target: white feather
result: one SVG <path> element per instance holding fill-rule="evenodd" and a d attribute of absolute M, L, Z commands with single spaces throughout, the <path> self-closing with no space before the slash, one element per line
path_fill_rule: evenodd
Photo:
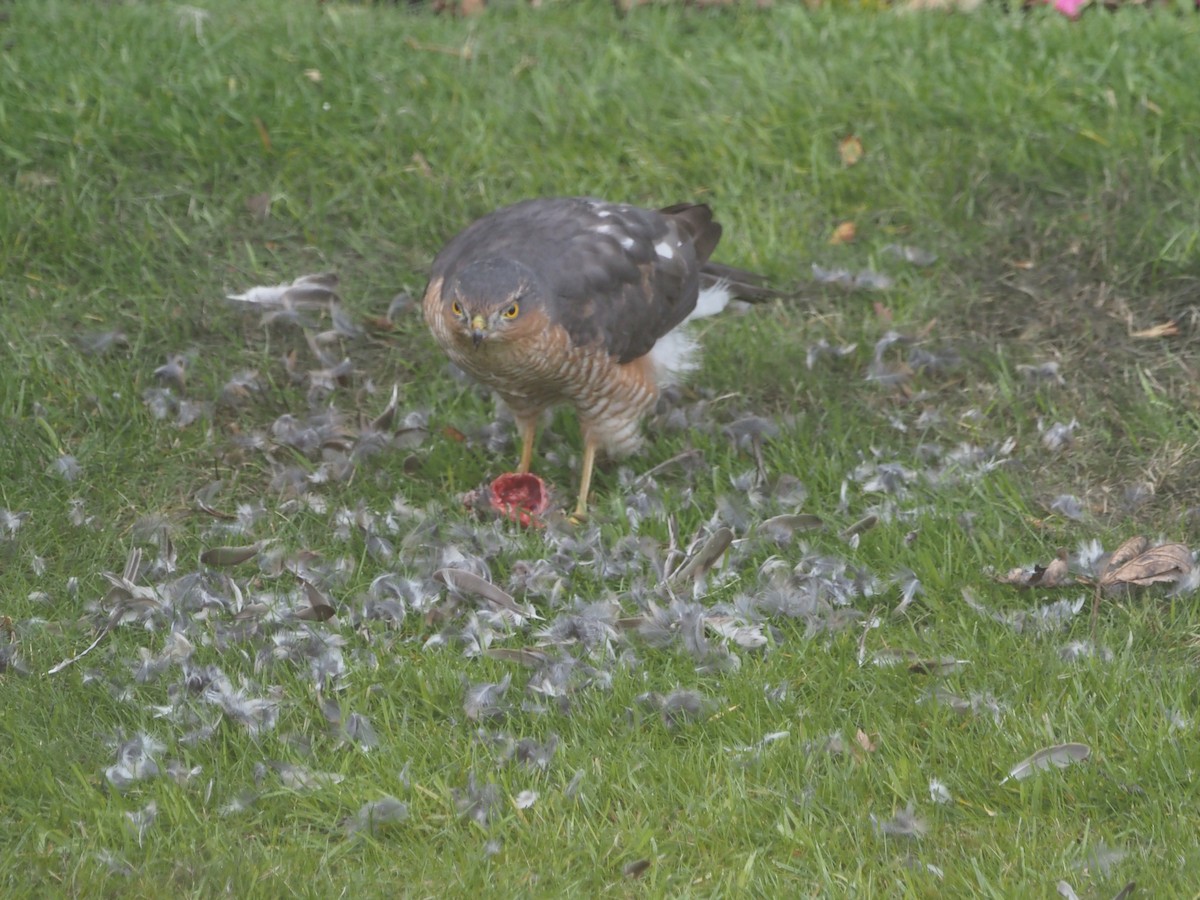
<path fill-rule="evenodd" d="M 649 353 L 660 386 L 675 383 L 700 366 L 700 347 L 687 325 L 694 320 L 718 314 L 725 309 L 731 297 L 727 283 L 719 282 L 700 291 L 696 306 L 682 324 L 658 340 Z"/>
<path fill-rule="evenodd" d="M 732 295 L 727 281 L 720 281 L 701 290 L 695 307 L 685 321 L 690 321 L 715 315 L 723 311 L 727 307 Z"/>

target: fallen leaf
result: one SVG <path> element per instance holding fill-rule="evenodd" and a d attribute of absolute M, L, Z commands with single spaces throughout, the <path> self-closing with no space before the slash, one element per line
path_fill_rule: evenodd
<path fill-rule="evenodd" d="M 856 238 L 856 224 L 852 221 L 844 221 L 836 226 L 830 239 L 828 244 L 835 245 L 853 242 Z"/>
<path fill-rule="evenodd" d="M 856 729 L 855 738 L 856 743 L 867 753 L 873 753 L 877 748 L 877 743 L 871 740 L 871 737 L 861 729 Z"/>
<path fill-rule="evenodd" d="M 262 120 L 256 115 L 252 120 L 258 133 L 261 142 L 265 151 L 269 154 L 272 149 L 272 144 L 269 132 Z"/>
<path fill-rule="evenodd" d="M 59 182 L 56 177 L 48 174 L 36 171 L 23 171 L 17 177 L 17 184 L 22 187 L 31 188 L 35 189 L 55 186 Z"/>
<path fill-rule="evenodd" d="M 1069 576 L 1069 568 L 1066 551 L 1060 551 L 1058 556 L 1048 565 L 1044 566 L 1035 564 L 1032 568 L 1024 567 L 1013 568 L 1003 575 L 996 577 L 998 583 L 1012 585 L 1023 589 L 1034 588 L 1052 588 L 1069 586 L 1075 583 Z"/>
<path fill-rule="evenodd" d="M 1099 584 L 1103 587 L 1118 585 L 1147 586 L 1154 583 L 1174 582 L 1191 571 L 1193 565 L 1191 551 L 1186 545 L 1178 543 L 1165 544 L 1147 549 L 1141 549 L 1131 557 L 1126 554 L 1133 549 L 1144 547 L 1145 538 L 1134 538 L 1122 545 L 1114 554 L 1099 579 Z"/>
<path fill-rule="evenodd" d="M 1082 762 L 1089 758 L 1091 751 L 1089 746 L 1081 743 L 1067 743 L 1042 749 L 1013 766 L 1008 775 L 999 783 L 1003 784 L 1011 779 L 1024 780 L 1037 772 L 1055 768 L 1063 768 L 1074 763 Z"/>
<path fill-rule="evenodd" d="M 247 197 L 245 200 L 245 206 L 248 212 L 256 219 L 264 220 L 270 217 L 272 198 L 270 192 L 262 192 Z"/>
<path fill-rule="evenodd" d="M 418 151 L 414 151 L 411 158 L 415 168 L 422 176 L 428 179 L 433 179 L 434 175 L 432 167 L 425 156 Z"/>
<path fill-rule="evenodd" d="M 1173 319 L 1145 329 L 1130 333 L 1130 337 L 1136 339 L 1153 339 L 1165 337 L 1177 336 L 1180 332 L 1177 322 Z"/>
<path fill-rule="evenodd" d="M 847 167 L 853 166 L 861 160 L 865 152 L 863 145 L 860 139 L 853 134 L 842 139 L 839 143 L 838 149 L 840 158 L 843 165 Z"/>

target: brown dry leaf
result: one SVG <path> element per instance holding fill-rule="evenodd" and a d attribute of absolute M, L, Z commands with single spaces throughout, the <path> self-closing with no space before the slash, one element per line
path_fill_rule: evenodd
<path fill-rule="evenodd" d="M 1060 550 L 1056 559 L 1046 566 L 1035 565 L 1032 570 L 1022 567 L 1014 568 L 996 578 L 998 583 L 1011 585 L 1021 588 L 1052 588 L 1069 586 L 1075 583 L 1070 577 L 1066 551 Z"/>
<path fill-rule="evenodd" d="M 856 729 L 855 737 L 855 741 L 866 753 L 874 753 L 877 748 L 877 743 L 870 738 L 872 737 L 861 729 Z"/>
<path fill-rule="evenodd" d="M 1107 562 L 1101 574 L 1101 580 L 1107 572 L 1116 569 L 1145 552 L 1150 546 L 1149 540 L 1145 536 L 1137 535 L 1124 541 L 1113 553 Z"/>
<path fill-rule="evenodd" d="M 1046 567 L 1036 585 L 1042 587 L 1058 587 L 1073 583 L 1069 576 L 1067 556 L 1066 551 L 1060 551 L 1058 556 Z"/>
<path fill-rule="evenodd" d="M 449 425 L 445 425 L 441 431 L 442 435 L 450 440 L 459 443 L 465 443 L 468 437 L 458 429 Z"/>
<path fill-rule="evenodd" d="M 1176 336 L 1181 332 L 1175 319 L 1154 326 L 1138 331 L 1130 333 L 1130 337 L 1136 339 L 1153 339 L 1167 337 Z"/>
<path fill-rule="evenodd" d="M 415 50 L 422 52 L 429 52 L 447 55 L 469 60 L 473 58 L 473 47 L 470 40 L 460 48 L 439 45 L 425 44 L 410 37 L 405 39 L 405 44 Z M 442 12 L 446 6 L 435 6 L 435 12 Z"/>
<path fill-rule="evenodd" d="M 255 116 L 253 122 L 258 133 L 261 142 L 266 152 L 270 153 L 272 149 L 272 142 L 268 131 L 264 123 L 259 117 Z"/>
<path fill-rule="evenodd" d="M 20 187 L 35 189 L 50 187 L 54 186 L 59 182 L 55 176 L 40 172 L 31 170 L 21 172 L 17 177 L 17 183 Z"/>
<path fill-rule="evenodd" d="M 433 179 L 434 175 L 432 168 L 425 156 L 418 151 L 414 151 L 411 158 L 415 169 L 424 177 L 428 179 Z"/>
<path fill-rule="evenodd" d="M 1127 560 L 1118 561 L 1121 547 L 1113 556 L 1099 580 L 1100 586 L 1125 585 L 1147 586 L 1156 583 L 1175 581 L 1192 570 L 1192 553 L 1186 545 L 1179 543 L 1170 543 L 1147 549 Z"/>
<path fill-rule="evenodd" d="M 853 242 L 856 238 L 856 224 L 852 221 L 844 221 L 836 226 L 829 241 L 830 245 L 835 245 Z"/>
<path fill-rule="evenodd" d="M 248 212 L 255 218 L 264 220 L 270 217 L 271 207 L 271 196 L 270 192 L 263 192 L 246 197 L 245 206 Z"/>
<path fill-rule="evenodd" d="M 861 160 L 865 153 L 863 145 L 860 139 L 853 134 L 842 139 L 839 143 L 838 149 L 840 158 L 843 165 L 847 167 L 853 166 Z"/>

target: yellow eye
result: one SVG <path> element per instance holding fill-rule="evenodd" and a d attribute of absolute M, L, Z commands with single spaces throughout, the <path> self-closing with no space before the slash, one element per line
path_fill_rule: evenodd
<path fill-rule="evenodd" d="M 452 314 L 458 317 L 462 317 L 462 309 L 460 305 L 457 301 L 453 301 L 451 308 Z"/>
<path fill-rule="evenodd" d="M 519 312 L 519 304 L 513 302 L 503 313 L 503 317 L 507 319 L 512 319 L 516 318 Z"/>

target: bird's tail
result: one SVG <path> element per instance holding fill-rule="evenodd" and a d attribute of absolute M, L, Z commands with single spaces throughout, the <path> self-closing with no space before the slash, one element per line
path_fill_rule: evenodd
<path fill-rule="evenodd" d="M 764 276 L 744 270 L 709 261 L 704 263 L 701 270 L 701 285 L 702 291 L 717 285 L 724 285 L 732 297 L 751 302 L 761 302 L 783 296 L 782 292 L 769 286 Z"/>

